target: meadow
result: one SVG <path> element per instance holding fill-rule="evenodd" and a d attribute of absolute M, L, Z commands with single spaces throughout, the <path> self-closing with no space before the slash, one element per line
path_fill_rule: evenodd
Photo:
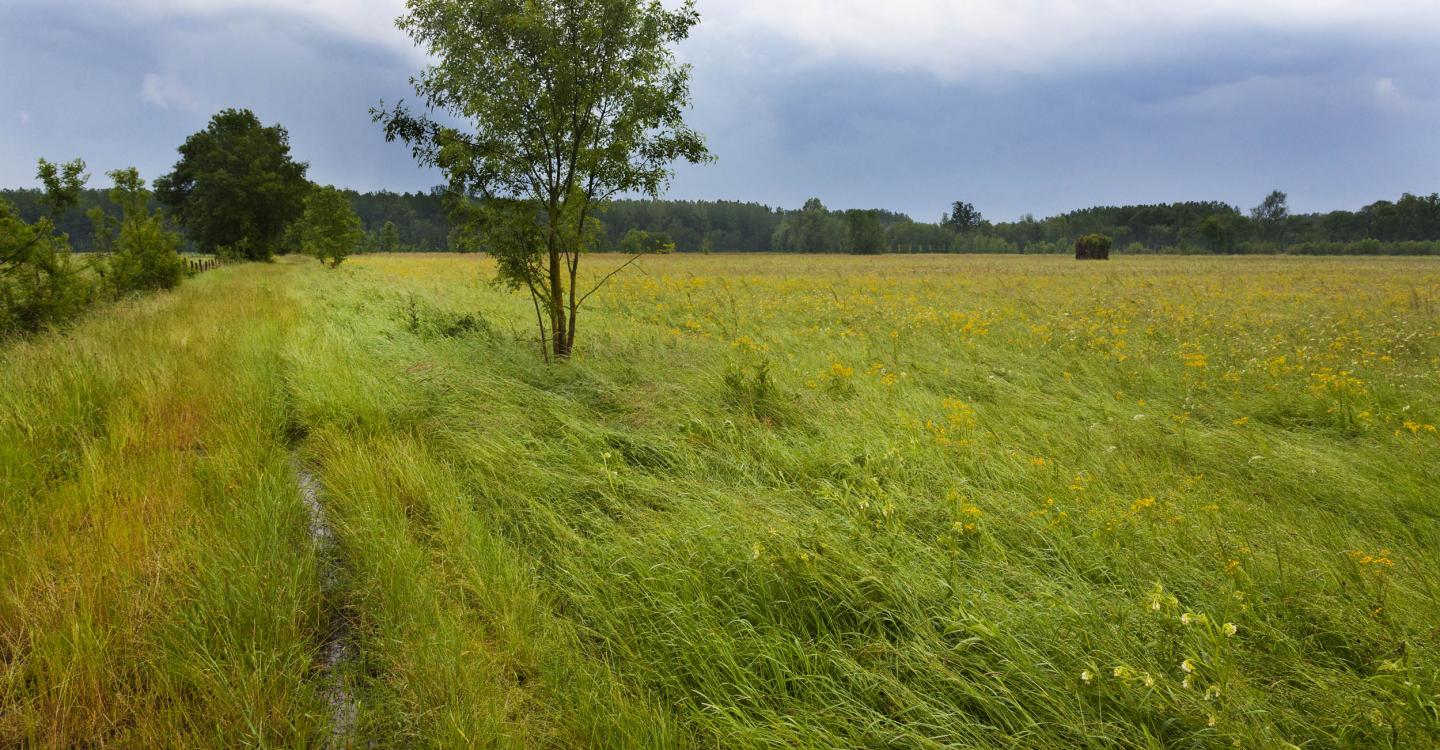
<path fill-rule="evenodd" d="M 481 256 L 365 256 L 328 271 L 310 259 L 226 266 L 164 293 L 97 309 L 73 329 L 5 347 L 0 366 L 0 746 L 32 747 L 1081 748 L 1425 748 L 1440 741 L 1440 262 L 1422 258 L 1127 257 L 1089 265 L 1054 256 L 652 256 L 616 278 L 585 309 L 573 362 L 542 363 L 529 299 L 492 287 L 493 267 Z M 316 484 L 335 548 L 311 534 L 300 470 Z M 624 259 L 594 255 L 584 272 L 595 279 Z M 322 656 L 343 629 L 348 656 L 332 666 Z"/>

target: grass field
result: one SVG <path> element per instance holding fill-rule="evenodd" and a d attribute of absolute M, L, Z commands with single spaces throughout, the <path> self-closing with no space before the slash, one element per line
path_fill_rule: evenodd
<path fill-rule="evenodd" d="M 0 371 L 0 746 L 743 748 L 1430 748 L 1440 740 L 1440 262 L 1421 259 L 1127 258 L 1089 265 L 1054 257 L 711 256 L 653 257 L 615 280 L 582 315 L 577 359 L 554 367 L 540 363 L 529 300 L 492 289 L 487 261 L 463 256 L 360 256 L 332 273 L 311 260 L 221 268 L 166 294 L 99 310 L 74 330 L 6 348 Z M 296 467 L 313 476 L 337 540 L 338 582 L 325 582 L 327 550 L 312 537 Z M 322 654 L 339 623 L 350 635 L 350 656 L 327 670 Z M 356 704 L 355 723 L 336 734 L 335 688 Z M 596 277 L 618 259 L 587 260 Z"/>

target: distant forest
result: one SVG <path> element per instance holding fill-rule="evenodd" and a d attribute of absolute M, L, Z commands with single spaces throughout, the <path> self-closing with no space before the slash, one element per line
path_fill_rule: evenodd
<path fill-rule="evenodd" d="M 665 239 L 679 252 L 988 253 L 1069 253 L 1080 236 L 1095 233 L 1111 236 L 1117 251 L 1133 253 L 1440 255 L 1440 195 L 1404 195 L 1395 201 L 1381 200 L 1357 210 L 1317 214 L 1290 214 L 1284 193 L 1275 192 L 1249 212 L 1217 201 L 1089 208 L 1043 219 L 1027 216 L 1018 221 L 991 223 L 968 203 L 958 202 L 936 223 L 916 221 L 904 214 L 883 210 L 829 210 L 816 198 L 795 211 L 738 201 L 614 201 L 600 218 L 604 228 L 597 250 L 619 250 L 630 230 L 641 230 Z M 428 193 L 346 192 L 365 228 L 364 251 L 439 251 L 474 247 L 454 232 L 442 191 Z M 70 211 L 57 224 L 78 251 L 94 250 L 94 230 L 85 210 L 95 206 L 117 217 L 119 212 L 103 190 L 86 190 L 78 211 Z M 39 190 L 0 190 L 28 222 L 42 214 Z"/>

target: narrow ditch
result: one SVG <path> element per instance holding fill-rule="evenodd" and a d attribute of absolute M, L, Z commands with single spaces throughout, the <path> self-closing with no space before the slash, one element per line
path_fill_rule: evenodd
<path fill-rule="evenodd" d="M 330 523 L 321 497 L 322 489 L 319 482 L 298 457 L 291 453 L 299 489 L 309 518 L 309 532 L 316 546 L 319 581 L 327 619 L 325 636 L 321 646 L 319 661 L 319 681 L 329 709 L 331 730 L 326 747 L 347 748 L 353 746 L 359 708 L 350 681 L 356 656 L 352 624 L 343 601 L 343 584 L 344 572 L 337 537 Z"/>

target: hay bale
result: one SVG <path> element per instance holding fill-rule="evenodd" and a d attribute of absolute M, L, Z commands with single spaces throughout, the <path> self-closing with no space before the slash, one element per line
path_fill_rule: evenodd
<path fill-rule="evenodd" d="M 1092 234 L 1081 237 L 1075 244 L 1076 260 L 1108 260 L 1113 243 L 1112 239 L 1104 235 L 1096 234 Z"/>

